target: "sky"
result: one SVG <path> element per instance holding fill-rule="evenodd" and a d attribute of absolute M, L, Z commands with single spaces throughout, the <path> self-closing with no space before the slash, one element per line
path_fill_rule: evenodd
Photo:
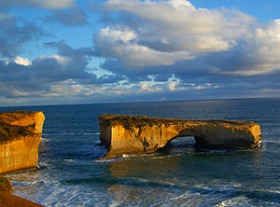
<path fill-rule="evenodd" d="M 280 0 L 127 0 L 0 0 L 0 106 L 42 105 L 92 103 L 198 100 L 218 99 L 249 98 L 280 97 Z"/>

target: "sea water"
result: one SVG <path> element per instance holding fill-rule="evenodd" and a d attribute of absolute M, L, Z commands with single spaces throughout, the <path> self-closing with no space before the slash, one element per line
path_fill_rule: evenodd
<path fill-rule="evenodd" d="M 246 99 L 241 100 L 226 100 L 148 103 L 97 104 L 54 106 L 13 107 L 1 107 L 0 111 L 22 110 L 43 111 L 46 117 L 43 132 L 43 139 L 39 148 L 39 162 L 40 170 L 24 171 L 8 174 L 7 177 L 11 179 L 14 186 L 14 194 L 48 207 L 57 206 L 142 206 L 166 207 L 181 206 L 197 206 L 201 207 L 214 206 L 218 207 L 233 206 L 247 207 L 254 206 L 280 206 L 280 99 Z M 255 150 L 231 151 L 200 151 L 196 149 L 193 137 L 183 137 L 172 141 L 171 146 L 163 152 L 138 156 L 126 156 L 109 160 L 100 160 L 106 153 L 106 149 L 100 145 L 99 134 L 98 115 L 107 114 L 131 114 L 190 119 L 214 119 L 251 120 L 261 125 L 263 140 L 261 147 Z"/>

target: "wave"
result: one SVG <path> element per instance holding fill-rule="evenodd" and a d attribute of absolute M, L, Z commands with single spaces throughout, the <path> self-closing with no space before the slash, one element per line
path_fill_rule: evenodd
<path fill-rule="evenodd" d="M 158 180 L 152 180 L 135 177 L 127 178 L 111 177 L 99 176 L 100 177 L 75 178 L 77 179 L 62 180 L 58 182 L 49 180 L 45 180 L 30 182 L 18 181 L 15 187 L 15 194 L 27 198 L 32 195 L 32 200 L 46 206 L 124 206 L 151 206 L 206 206 L 225 207 L 234 206 L 238 207 L 267 206 L 280 206 L 280 192 L 276 189 L 270 191 L 266 189 L 244 189 L 240 183 L 228 183 L 222 184 L 223 180 L 217 180 L 210 185 L 198 184 L 192 186 L 176 179 L 172 182 L 164 179 Z M 36 192 L 37 186 L 40 186 L 40 191 Z M 22 185 L 25 185 L 23 189 Z"/>

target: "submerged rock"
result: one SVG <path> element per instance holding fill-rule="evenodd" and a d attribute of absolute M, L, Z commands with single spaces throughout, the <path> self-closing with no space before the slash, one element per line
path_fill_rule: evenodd
<path fill-rule="evenodd" d="M 210 120 L 193 120 L 173 119 L 159 118 L 143 116 L 111 115 L 102 115 L 98 117 L 100 128 L 100 141 L 109 149 L 105 158 L 113 158 L 127 154 L 139 154 L 156 152 L 158 150 L 166 146 L 169 142 L 178 137 L 193 136 L 195 139 L 198 147 L 208 149 L 229 149 L 236 150 L 257 148 L 262 138 L 261 135 L 261 130 L 259 125 L 251 121 Z"/>
<path fill-rule="evenodd" d="M 14 112 L 8 112 L 0 113 L 0 173 L 4 173 L 21 169 L 37 167 L 38 163 L 38 146 L 42 138 L 42 130 L 45 117 L 42 112 L 35 112 L 18 111 Z"/>

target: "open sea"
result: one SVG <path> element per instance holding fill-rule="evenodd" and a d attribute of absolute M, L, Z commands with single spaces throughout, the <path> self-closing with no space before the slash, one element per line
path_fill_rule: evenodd
<path fill-rule="evenodd" d="M 269 99 L 214 100 L 208 101 L 170 102 L 146 103 L 104 104 L 71 105 L 57 106 L 1 107 L 0 111 L 22 110 L 43 111 L 46 117 L 43 132 L 43 139 L 40 145 L 39 164 L 41 170 L 24 171 L 8 174 L 14 186 L 14 194 L 48 207 L 58 206 L 75 207 L 83 206 L 138 207 L 174 207 L 178 206 L 205 207 L 211 206 L 218 207 L 248 207 L 257 206 L 280 207 L 280 99 L 273 98 Z M 262 146 L 257 150 L 234 151 L 198 151 L 195 147 L 194 137 L 185 137 L 174 140 L 169 148 L 162 152 L 153 154 L 138 156 L 125 156 L 110 160 L 100 160 L 106 153 L 104 146 L 100 146 L 99 133 L 98 115 L 107 114 L 131 114 L 190 119 L 212 119 L 251 120 L 261 125 L 263 139 Z"/>

